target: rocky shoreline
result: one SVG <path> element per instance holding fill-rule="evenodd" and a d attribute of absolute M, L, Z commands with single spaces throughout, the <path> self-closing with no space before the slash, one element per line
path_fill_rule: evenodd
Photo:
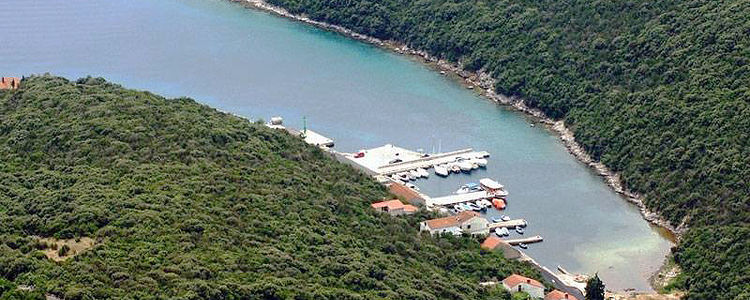
<path fill-rule="evenodd" d="M 249 7 L 265 11 L 284 17 L 312 25 L 321 28 L 337 32 L 352 38 L 394 51 L 401 54 L 417 57 L 437 69 L 443 74 L 450 72 L 460 77 L 468 88 L 478 88 L 482 90 L 481 94 L 494 102 L 512 107 L 533 117 L 540 123 L 544 124 L 559 135 L 561 140 L 569 152 L 580 161 L 598 173 L 614 191 L 620 194 L 628 201 L 638 206 L 643 218 L 649 222 L 670 231 L 678 239 L 687 229 L 685 222 L 676 227 L 656 213 L 646 208 L 642 196 L 626 189 L 623 185 L 619 174 L 614 172 L 602 163 L 594 160 L 574 138 L 574 133 L 567 127 L 562 120 L 554 120 L 548 117 L 540 110 L 527 106 L 523 99 L 497 94 L 493 89 L 495 80 L 487 73 L 482 70 L 475 72 L 469 72 L 462 69 L 459 64 L 452 63 L 432 56 L 424 51 L 412 49 L 405 45 L 394 41 L 386 41 L 352 31 L 344 27 L 313 20 L 305 16 L 295 15 L 282 8 L 270 4 L 262 0 L 229 0 Z"/>

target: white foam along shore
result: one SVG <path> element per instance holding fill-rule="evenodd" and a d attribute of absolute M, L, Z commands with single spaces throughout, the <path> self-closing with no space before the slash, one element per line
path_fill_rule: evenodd
<path fill-rule="evenodd" d="M 257 9 L 273 13 L 277 15 L 325 29 L 337 32 L 354 39 L 362 41 L 403 54 L 422 58 L 427 63 L 442 71 L 454 73 L 463 79 L 464 83 L 471 87 L 478 87 L 483 90 L 482 95 L 496 103 L 510 106 L 517 110 L 534 117 L 537 121 L 546 125 L 552 130 L 556 132 L 567 149 L 572 155 L 598 173 L 613 190 L 621 195 L 630 202 L 638 206 L 644 219 L 673 233 L 678 239 L 688 229 L 685 222 L 676 227 L 655 212 L 646 208 L 642 196 L 629 190 L 623 185 L 619 174 L 611 170 L 602 163 L 594 160 L 575 139 L 573 133 L 562 120 L 554 120 L 546 116 L 541 110 L 529 107 L 523 99 L 497 94 L 493 89 L 495 81 L 488 73 L 483 70 L 472 72 L 463 70 L 460 65 L 432 56 L 425 51 L 413 49 L 402 43 L 384 40 L 358 33 L 344 27 L 314 20 L 305 16 L 292 14 L 285 9 L 268 3 L 262 0 L 229 0 Z"/>

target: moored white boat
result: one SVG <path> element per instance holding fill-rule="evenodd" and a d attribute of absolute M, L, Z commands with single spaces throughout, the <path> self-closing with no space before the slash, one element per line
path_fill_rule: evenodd
<path fill-rule="evenodd" d="M 505 236 L 509 235 L 509 230 L 507 228 L 503 227 L 499 228 L 497 228 L 494 230 L 497 235 L 500 236 Z"/>
<path fill-rule="evenodd" d="M 459 194 L 465 194 L 469 192 L 469 188 L 467 186 L 463 186 L 461 187 L 454 193 Z"/>
<path fill-rule="evenodd" d="M 492 204 L 489 200 L 485 199 L 480 200 L 480 202 L 486 207 L 491 207 L 492 205 Z"/>
<path fill-rule="evenodd" d="M 457 164 L 461 171 L 466 172 L 468 172 L 472 170 L 472 165 L 470 162 L 466 161 L 462 161 Z"/>
<path fill-rule="evenodd" d="M 445 177 L 449 175 L 449 171 L 447 167 L 443 165 L 438 165 L 434 167 L 434 170 L 437 175 Z"/>
<path fill-rule="evenodd" d="M 479 167 L 481 167 L 483 168 L 487 166 L 488 161 L 486 159 L 482 158 L 478 158 L 478 159 L 473 160 L 473 162 L 477 163 Z"/>
<path fill-rule="evenodd" d="M 404 180 L 404 182 L 409 180 L 409 177 L 407 172 L 401 172 L 396 175 L 399 177 L 403 182 Z"/>
<path fill-rule="evenodd" d="M 480 210 L 485 210 L 487 207 L 484 205 L 485 204 L 480 201 L 482 200 L 476 200 L 478 201 L 474 202 L 474 205 L 480 208 Z"/>
<path fill-rule="evenodd" d="M 419 168 L 416 170 L 420 177 L 427 178 L 429 177 L 429 173 L 423 168 Z"/>

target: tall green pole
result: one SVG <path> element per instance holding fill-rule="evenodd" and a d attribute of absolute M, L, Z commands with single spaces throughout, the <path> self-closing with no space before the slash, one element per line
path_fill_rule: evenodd
<path fill-rule="evenodd" d="M 306 123 L 306 116 L 303 116 L 303 126 L 302 137 L 305 138 L 306 136 L 306 130 L 307 132 Z"/>

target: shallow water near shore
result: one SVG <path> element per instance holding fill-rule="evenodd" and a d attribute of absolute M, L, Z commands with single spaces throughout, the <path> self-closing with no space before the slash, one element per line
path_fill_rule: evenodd
<path fill-rule="evenodd" d="M 307 117 L 309 127 L 336 140 L 336 150 L 351 151 L 392 143 L 406 148 L 445 151 L 469 147 L 491 152 L 488 168 L 470 174 L 416 181 L 423 192 L 435 196 L 451 193 L 461 185 L 487 176 L 502 182 L 510 192 L 506 214 L 529 220 L 525 235 L 543 235 L 545 242 L 531 245 L 525 252 L 550 269 L 560 265 L 572 272 L 599 273 L 609 289 L 650 290 L 648 278 L 660 265 L 672 244 L 643 219 L 636 208 L 611 191 L 599 177 L 569 154 L 556 136 L 542 126 L 530 127 L 531 120 L 519 113 L 494 104 L 411 59 L 325 31 L 218 0 L 178 0 L 44 1 L 0 0 L 0 6 L 15 8 L 0 11 L 0 71 L 4 77 L 48 72 L 73 79 L 88 75 L 101 76 L 130 88 L 144 89 L 170 97 L 188 96 L 208 105 L 246 117 L 267 119 L 274 115 L 282 115 L 289 126 L 302 127 L 302 117 Z"/>

